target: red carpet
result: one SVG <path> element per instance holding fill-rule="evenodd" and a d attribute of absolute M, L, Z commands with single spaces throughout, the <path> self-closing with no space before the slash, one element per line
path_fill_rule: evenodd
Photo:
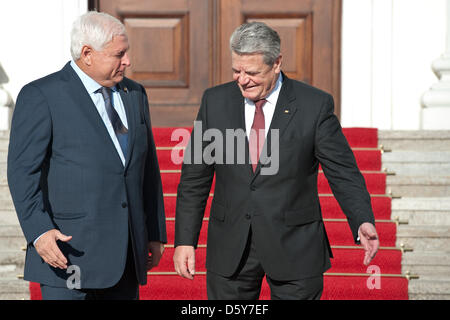
<path fill-rule="evenodd" d="M 357 161 L 358 166 L 361 168 L 366 168 L 363 170 L 372 171 L 381 171 L 381 150 L 376 150 L 354 149 L 354 153 Z M 164 168 L 167 170 L 172 170 L 181 169 L 181 164 L 173 163 L 171 159 L 173 153 L 173 156 L 182 158 L 184 154 L 183 149 L 176 149 L 172 150 L 168 149 L 163 149 L 157 151 L 158 158 L 160 162 L 165 164 Z"/>
<path fill-rule="evenodd" d="M 363 175 L 365 179 L 368 191 L 372 194 L 385 194 L 386 186 L 386 174 L 382 172 L 365 172 L 364 170 Z M 166 194 L 176 194 L 178 185 L 181 173 L 172 171 L 163 173 L 162 177 L 163 189 Z M 331 194 L 332 192 L 327 180 L 323 172 L 319 172 L 318 181 L 318 190 L 320 194 Z M 214 190 L 215 181 L 213 181 L 212 190 Z"/>
<path fill-rule="evenodd" d="M 321 195 L 319 199 L 322 210 L 323 216 L 326 219 L 344 219 L 346 218 L 336 200 L 332 195 Z M 391 215 L 391 198 L 388 196 L 384 196 L 378 197 L 371 197 L 373 212 L 374 210 L 375 219 L 380 220 L 386 220 L 390 219 Z M 175 217 L 175 213 L 176 199 L 175 195 L 169 196 L 168 194 L 165 199 L 165 203 L 166 217 L 171 218 Z M 205 215 L 208 218 L 211 205 L 212 197 L 208 199 Z"/>
<path fill-rule="evenodd" d="M 403 300 L 408 298 L 404 294 L 408 289 L 408 284 L 407 280 L 400 278 L 393 278 L 381 277 L 380 281 L 381 285 L 380 289 L 367 289 L 367 277 L 357 276 L 324 276 L 324 291 L 322 296 L 322 300 L 384 300 L 388 299 Z M 148 281 L 148 285 L 142 288 L 140 292 L 141 296 L 151 299 L 160 299 L 161 296 L 166 297 L 170 296 L 172 300 L 203 300 L 207 299 L 206 292 L 206 283 L 204 275 L 197 275 L 193 281 L 188 280 L 172 275 L 164 276 L 149 276 Z M 264 282 L 260 299 L 265 300 L 270 299 L 270 290 L 265 280 Z M 176 286 L 170 286 L 170 283 L 176 283 Z M 386 292 L 390 293 L 389 297 L 386 297 Z"/>
<path fill-rule="evenodd" d="M 329 273 L 366 273 L 367 267 L 361 264 L 364 257 L 364 251 L 358 248 L 354 249 L 345 247 L 346 248 L 333 247 L 333 252 L 334 258 L 332 261 L 332 268 L 326 272 Z M 399 274 L 401 271 L 401 250 L 381 250 L 372 262 L 373 265 L 378 265 L 383 273 L 388 274 Z M 174 247 L 167 247 L 159 266 L 151 271 L 152 273 L 163 272 L 174 272 L 173 262 L 172 258 L 174 250 Z M 196 270 L 205 271 L 206 247 L 199 247 L 196 251 L 196 256 L 197 260 L 196 265 Z"/>
<path fill-rule="evenodd" d="M 351 246 L 355 244 L 349 227 L 346 221 L 325 221 L 325 225 L 328 237 L 332 245 L 347 246 Z M 395 238 L 396 231 L 396 227 L 395 223 L 389 222 L 378 222 L 376 225 L 377 231 L 380 238 L 383 246 L 395 246 L 396 236 Z M 175 221 L 167 221 L 167 235 L 169 244 L 174 244 L 174 227 Z M 206 244 L 208 224 L 208 221 L 203 221 L 203 226 L 200 233 L 199 244 Z"/>
<path fill-rule="evenodd" d="M 364 176 L 372 201 L 381 248 L 370 266 L 378 266 L 377 272 L 382 274 L 373 275 L 362 263 L 364 252 L 360 247 L 355 246 L 344 214 L 333 196 L 324 174 L 320 171 L 318 184 L 321 206 L 328 236 L 333 249 L 332 268 L 325 273 L 323 300 L 408 300 L 408 280 L 401 275 L 401 250 L 395 248 L 396 236 L 396 224 L 391 221 L 391 198 L 386 195 L 386 174 L 381 171 L 381 152 L 378 148 L 378 129 L 356 128 L 344 128 L 344 132 L 354 152 L 357 163 Z M 187 145 L 187 140 L 170 141 L 175 128 L 155 128 L 154 133 L 162 175 L 167 220 L 168 244 L 163 258 L 158 268 L 152 270 L 148 278 L 148 284 L 140 289 L 141 299 L 164 300 L 206 300 L 205 265 L 207 225 L 212 196 L 209 199 L 203 226 L 200 236 L 199 247 L 197 251 L 196 276 L 192 282 L 175 275 L 172 260 L 173 252 L 174 224 L 176 193 L 179 181 L 181 165 L 172 163 L 172 146 L 181 147 Z M 41 298 L 38 284 L 30 283 L 30 292 L 32 300 Z M 260 299 L 270 299 L 270 289 L 265 281 Z M 191 128 L 179 128 L 178 133 L 189 133 Z M 182 156 L 184 151 L 176 149 L 174 152 Z"/>

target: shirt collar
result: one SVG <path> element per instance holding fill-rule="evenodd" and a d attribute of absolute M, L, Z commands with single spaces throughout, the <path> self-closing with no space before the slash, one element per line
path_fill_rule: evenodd
<path fill-rule="evenodd" d="M 101 85 L 89 76 L 72 60 L 70 64 L 79 77 L 89 94 L 92 94 L 102 87 Z M 115 86 L 111 88 L 113 91 L 117 91 L 116 86 Z"/>
<path fill-rule="evenodd" d="M 274 88 L 266 98 L 267 102 L 268 102 L 273 105 L 276 105 L 280 91 L 282 83 L 282 74 L 280 73 L 275 86 Z"/>
<path fill-rule="evenodd" d="M 280 73 L 276 82 L 275 86 L 266 98 L 267 102 L 275 106 L 277 102 L 279 94 L 281 89 L 283 78 L 281 73 Z M 247 98 L 245 98 L 245 102 L 248 104 L 254 105 L 253 104 L 255 103 L 253 101 Z"/>

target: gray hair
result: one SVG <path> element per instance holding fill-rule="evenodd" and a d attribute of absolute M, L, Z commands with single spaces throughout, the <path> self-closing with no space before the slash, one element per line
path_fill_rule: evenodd
<path fill-rule="evenodd" d="M 281 43 L 280 38 L 277 32 L 269 27 L 265 23 L 259 22 L 251 22 L 249 23 L 245 23 L 238 27 L 233 33 L 230 39 L 230 50 L 240 55 L 249 54 L 254 54 L 258 53 L 263 55 L 264 62 L 268 65 L 273 65 L 278 57 L 280 56 L 280 49 Z"/>
<path fill-rule="evenodd" d="M 74 60 L 78 60 L 81 55 L 81 51 L 84 45 L 88 45 L 94 48 L 94 50 L 101 51 L 108 42 L 112 41 L 113 37 L 122 35 L 127 36 L 125 27 L 119 20 L 112 16 L 101 12 L 91 11 L 82 15 L 73 23 L 73 27 L 71 33 L 71 55 Z"/>

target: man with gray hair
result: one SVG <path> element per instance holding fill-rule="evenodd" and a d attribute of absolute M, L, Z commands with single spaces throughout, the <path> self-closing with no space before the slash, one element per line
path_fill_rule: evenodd
<path fill-rule="evenodd" d="M 272 299 L 320 299 L 323 289 L 323 273 L 330 268 L 331 249 L 326 233 L 320 208 L 317 181 L 319 164 L 321 165 L 335 196 L 347 217 L 355 242 L 362 244 L 365 250 L 364 264 L 368 264 L 375 255 L 379 245 L 369 193 L 334 111 L 333 99 L 329 94 L 301 82 L 289 79 L 281 70 L 280 38 L 276 32 L 263 23 L 254 22 L 240 25 L 231 36 L 230 43 L 234 81 L 205 91 L 197 118 L 202 126 L 195 127 L 191 137 L 195 137 L 197 128 L 220 130 L 225 137 L 227 129 L 242 129 L 248 134 L 245 149 L 236 151 L 245 155 L 246 164 L 194 163 L 185 159 L 177 196 L 174 265 L 178 274 L 191 280 L 195 274 L 195 254 L 205 209 L 214 175 L 216 179 L 208 226 L 206 265 L 207 271 L 207 293 L 209 299 L 258 299 L 264 275 L 270 287 Z M 269 176 L 262 171 L 274 158 L 278 160 L 278 172 Z M 202 154 L 210 143 L 204 142 L 198 147 L 196 139 L 191 139 L 189 149 Z M 278 157 L 268 158 L 268 152 L 278 152 Z M 234 149 L 223 149 L 223 158 Z"/>
<path fill-rule="evenodd" d="M 27 84 L 19 93 L 13 117 L 8 157 L 8 182 L 19 220 L 27 242 L 27 250 L 24 280 L 40 283 L 43 299 L 83 300 L 88 299 L 139 299 L 139 284 L 146 285 L 147 271 L 158 264 L 163 253 L 166 236 L 162 186 L 151 127 L 146 90 L 139 84 L 124 77 L 125 69 L 130 66 L 128 39 L 124 25 L 118 19 L 103 13 L 89 12 L 76 19 L 71 34 L 71 52 L 73 60 L 67 63 L 62 70 Z"/>

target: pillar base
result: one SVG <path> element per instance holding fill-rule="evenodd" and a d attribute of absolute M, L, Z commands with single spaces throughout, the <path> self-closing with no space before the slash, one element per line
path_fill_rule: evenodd
<path fill-rule="evenodd" d="M 422 130 L 450 130 L 450 105 L 447 106 L 441 106 L 430 108 L 424 108 L 422 111 Z"/>
<path fill-rule="evenodd" d="M 10 129 L 11 119 L 12 108 L 3 106 L 0 106 L 0 131 L 8 130 Z"/>

